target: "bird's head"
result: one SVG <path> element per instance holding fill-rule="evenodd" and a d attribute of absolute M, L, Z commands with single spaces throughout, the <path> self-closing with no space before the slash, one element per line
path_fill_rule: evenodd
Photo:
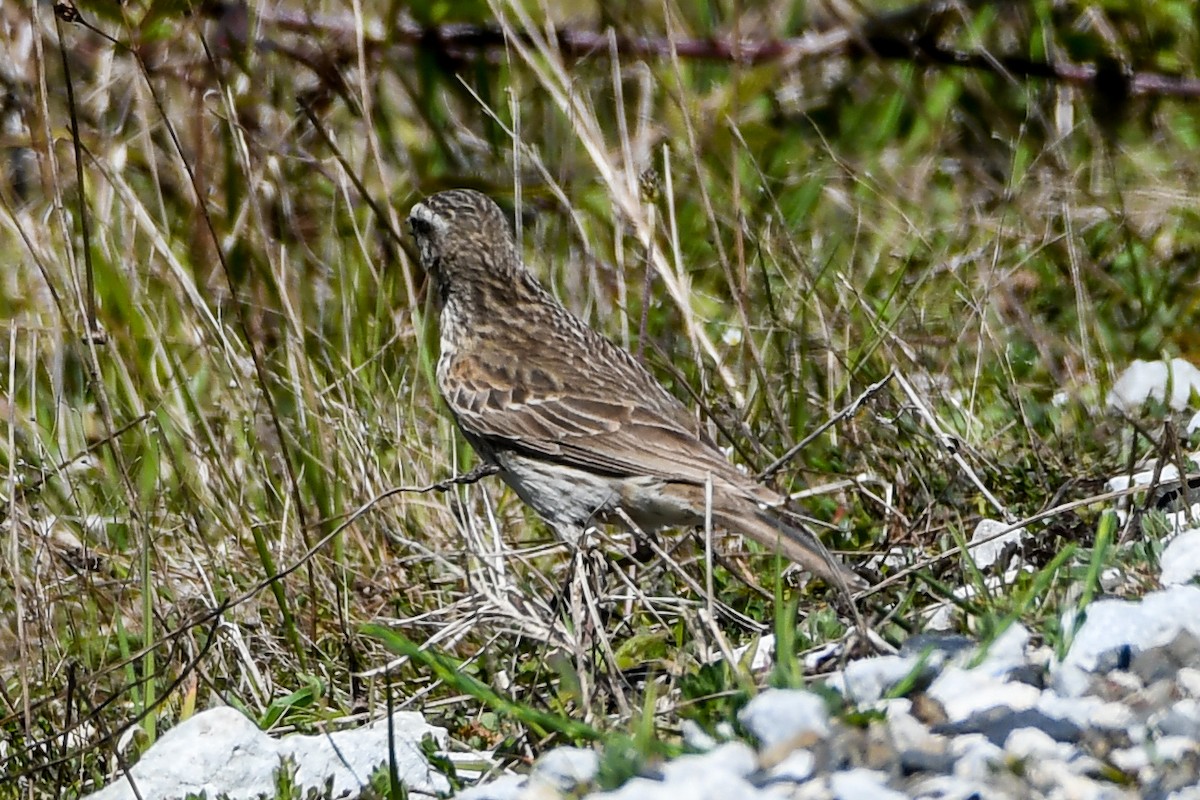
<path fill-rule="evenodd" d="M 484 194 L 470 189 L 455 189 L 435 194 L 415 204 L 409 212 L 408 223 L 418 248 L 422 267 L 434 277 L 444 302 L 450 294 L 468 286 L 510 284 L 524 272 L 507 219 L 497 204 Z"/>

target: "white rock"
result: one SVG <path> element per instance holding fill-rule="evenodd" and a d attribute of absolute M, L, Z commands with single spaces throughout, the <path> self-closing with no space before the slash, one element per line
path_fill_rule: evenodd
<path fill-rule="evenodd" d="M 1068 744 L 1058 742 L 1046 733 L 1036 728 L 1028 727 L 1013 730 L 1005 740 L 1004 749 L 1007 754 L 1019 759 L 1064 761 L 1076 755 L 1076 749 Z"/>
<path fill-rule="evenodd" d="M 910 565 L 912 557 L 912 549 L 905 547 L 893 547 L 888 550 L 874 555 L 868 558 L 864 565 L 870 571 L 885 569 L 897 571 Z"/>
<path fill-rule="evenodd" d="M 1169 644 L 1185 629 L 1200 637 L 1200 586 L 1182 585 L 1151 593 L 1139 601 L 1108 599 L 1093 602 L 1086 610 L 1087 619 L 1077 632 L 1064 661 L 1052 669 L 1052 682 L 1059 694 L 1069 697 L 1079 697 L 1088 690 L 1092 673 L 1100 663 L 1102 657 L 1114 650 L 1125 647 L 1140 651 Z"/>
<path fill-rule="evenodd" d="M 599 755 L 593 750 L 585 748 L 563 746 L 547 752 L 537 760 L 530 774 L 530 781 L 543 783 L 563 793 L 569 793 L 579 786 L 591 783 L 596 777 L 600 765 Z"/>
<path fill-rule="evenodd" d="M 886 773 L 861 768 L 834 773 L 829 778 L 828 783 L 836 800 L 860 800 L 865 797 L 873 800 L 906 800 L 907 795 L 889 788 Z"/>
<path fill-rule="evenodd" d="M 1160 561 L 1162 568 L 1161 581 L 1164 585 L 1183 584 L 1187 583 L 1200 574 L 1200 528 L 1195 528 L 1181 533 L 1174 537 L 1163 551 Z"/>
<path fill-rule="evenodd" d="M 919 747 L 934 737 L 925 724 L 912 715 L 909 711 L 898 708 L 888 710 L 886 717 L 887 727 L 892 740 L 899 751 Z"/>
<path fill-rule="evenodd" d="M 1069 721 L 1077 725 L 1080 729 L 1087 730 L 1131 731 L 1136 727 L 1137 718 L 1128 706 L 1119 702 L 1102 700 L 1091 696 L 1064 698 L 1051 689 L 1042 691 L 1037 704 L 1037 709 L 1048 716 Z"/>
<path fill-rule="evenodd" d="M 723 773 L 714 773 L 699 775 L 689 775 L 667 782 L 641 778 L 634 778 L 615 791 L 590 795 L 588 800 L 683 800 L 727 800 L 734 798 L 749 800 L 767 800 L 771 797 L 740 777 Z"/>
<path fill-rule="evenodd" d="M 1152 460 L 1148 463 L 1141 466 L 1146 467 L 1135 473 L 1114 475 L 1106 481 L 1105 488 L 1110 491 L 1121 491 L 1134 486 L 1149 486 L 1153 485 L 1162 488 L 1169 488 L 1173 485 L 1178 485 L 1180 481 L 1180 472 L 1178 467 L 1174 462 L 1160 463 L 1156 460 Z M 1192 453 L 1189 457 L 1190 463 L 1200 465 L 1200 456 Z"/>
<path fill-rule="evenodd" d="M 1027 664 L 1026 651 L 1030 638 L 1029 630 L 1019 624 L 1012 624 L 990 644 L 983 659 L 975 669 L 999 677 L 1006 677 L 1008 673 Z"/>
<path fill-rule="evenodd" d="M 1103 784 L 1075 772 L 1066 763 L 1056 760 L 1032 761 L 1026 765 L 1026 776 L 1029 782 L 1047 794 L 1043 796 L 1076 800 L 1115 800 L 1130 796 L 1110 784 Z"/>
<path fill-rule="evenodd" d="M 1001 707 L 1016 711 L 1023 711 L 1036 708 L 1040 698 L 1040 691 L 1034 686 L 1017 682 L 1005 682 L 994 678 L 958 668 L 949 668 L 930 686 L 929 695 L 940 702 L 949 720 L 953 722 L 961 722 L 993 708 Z"/>
<path fill-rule="evenodd" d="M 743 646 L 734 649 L 733 654 L 735 662 L 748 667 L 751 672 L 760 672 L 773 666 L 775 658 L 775 635 L 768 634 L 757 637 L 755 641 Z M 749 652 L 752 646 L 754 651 L 749 660 L 746 665 L 746 656 Z"/>
<path fill-rule="evenodd" d="M 1006 531 L 1011 525 L 1001 521 L 986 518 L 980 520 L 971 537 L 969 549 L 976 566 L 981 569 L 986 569 L 995 563 L 1008 545 L 1020 546 L 1021 542 L 1026 535 L 1025 527 Z"/>
<path fill-rule="evenodd" d="M 943 602 L 936 605 L 934 612 L 927 619 L 924 628 L 929 631 L 947 631 L 952 630 L 955 626 L 955 617 L 958 611 L 958 606 L 949 602 Z"/>
<path fill-rule="evenodd" d="M 1003 749 L 993 744 L 983 734 L 967 734 L 954 737 L 950 744 L 950 751 L 956 758 L 953 775 L 961 779 L 986 783 L 990 782 L 998 765 L 1003 763 L 1005 757 Z"/>
<path fill-rule="evenodd" d="M 1193 391 L 1200 391 L 1200 370 L 1184 359 L 1174 358 L 1169 362 L 1136 360 L 1118 377 L 1107 399 L 1108 406 L 1130 412 L 1137 411 L 1149 398 L 1161 402 L 1165 400 L 1170 408 L 1177 411 L 1188 408 Z M 1168 388 L 1171 396 L 1166 399 Z"/>
<path fill-rule="evenodd" d="M 925 757 L 936 760 L 949 755 L 951 737 L 932 733 L 925 725 L 906 710 L 895 707 L 887 710 L 887 730 L 893 745 L 901 760 Z"/>
<path fill-rule="evenodd" d="M 1194 759 L 1200 751 L 1200 744 L 1190 737 L 1166 735 L 1131 747 L 1114 750 L 1109 754 L 1109 761 L 1124 772 L 1134 775 L 1142 782 L 1153 781 L 1161 772 L 1161 765 L 1182 762 L 1186 759 Z"/>
<path fill-rule="evenodd" d="M 791 752 L 782 760 L 768 771 L 769 780 L 796 784 L 805 782 L 811 778 L 815 769 L 815 757 L 811 751 L 803 749 L 798 749 Z"/>
<path fill-rule="evenodd" d="M 738 714 L 738 719 L 766 748 L 810 734 L 822 739 L 829 735 L 829 714 L 824 700 L 816 694 L 800 690 L 767 689 L 751 700 Z"/>
<path fill-rule="evenodd" d="M 1200 698 L 1200 669 L 1189 667 L 1182 667 L 1178 672 L 1176 676 L 1177 685 L 1190 696 L 1194 698 Z"/>
<path fill-rule="evenodd" d="M 663 765 L 662 770 L 663 780 L 669 783 L 687 778 L 700 777 L 706 774 L 721 774 L 747 777 L 757 769 L 757 758 L 753 749 L 746 743 L 739 741 L 730 741 L 706 753 L 683 755 Z"/>
<path fill-rule="evenodd" d="M 683 719 L 681 723 L 681 732 L 685 746 L 696 751 L 707 751 L 717 747 L 718 741 L 707 733 L 694 719 Z"/>
<path fill-rule="evenodd" d="M 229 707 L 218 707 L 199 713 L 165 733 L 130 770 L 139 794 L 135 795 L 128 779 L 119 778 L 87 800 L 160 800 L 205 792 L 209 798 L 226 793 L 231 800 L 249 800 L 261 794 L 275 796 L 275 778 L 284 757 L 295 763 L 297 784 L 303 793 L 309 787 L 321 787 L 328 776 L 333 776 L 334 794 L 355 792 L 368 784 L 371 774 L 388 760 L 388 720 L 379 720 L 360 728 L 310 736 L 292 735 L 277 740 L 267 735 L 241 713 Z M 419 713 L 398 711 L 393 718 L 398 774 L 410 790 L 429 793 L 449 791 L 449 781 L 431 768 L 420 748 L 421 739 L 428 734 L 444 749 L 447 739 L 446 730 L 428 725 Z"/>
<path fill-rule="evenodd" d="M 803 659 L 803 664 L 807 672 L 818 672 L 822 666 L 832 659 L 840 658 L 845 650 L 845 646 L 842 642 L 836 641 L 820 646 L 806 653 Z"/>
<path fill-rule="evenodd" d="M 842 673 L 831 677 L 828 684 L 837 690 L 849 701 L 858 705 L 867 705 L 879 701 L 888 690 L 910 675 L 920 662 L 919 658 L 915 656 L 882 655 L 851 662 Z"/>
<path fill-rule="evenodd" d="M 982 711 L 1001 706 L 1017 711 L 1033 708 L 1038 704 L 1041 692 L 1035 687 L 1027 684 L 1007 681 L 1007 675 L 1015 669 L 1025 664 L 1025 649 L 1030 635 L 1023 626 L 1013 625 L 993 642 L 983 660 L 976 667 L 947 666 L 930 686 L 928 693 L 942 705 L 950 721 L 962 721 Z"/>
<path fill-rule="evenodd" d="M 1136 775 L 1150 766 L 1151 760 L 1149 754 L 1144 746 L 1134 746 L 1127 748 L 1115 749 L 1109 753 L 1109 760 L 1119 769 L 1131 775 Z"/>
<path fill-rule="evenodd" d="M 453 796 L 458 800 L 532 800 L 527 796 L 531 793 L 527 790 L 528 779 L 521 775 L 506 774 L 476 786 L 466 788 Z"/>
<path fill-rule="evenodd" d="M 1101 589 L 1106 592 L 1114 592 L 1124 583 L 1125 577 L 1123 570 L 1117 567 L 1109 567 L 1102 569 L 1099 577 L 1099 581 Z"/>
<path fill-rule="evenodd" d="M 1195 740 L 1200 740 L 1200 702 L 1192 698 L 1185 698 L 1177 701 L 1168 708 L 1153 714 L 1148 721 L 1150 727 L 1165 734 L 1185 737 Z"/>
<path fill-rule="evenodd" d="M 1180 470 L 1175 463 L 1161 463 L 1155 459 L 1143 465 L 1144 469 L 1131 475 L 1125 474 L 1113 476 L 1104 484 L 1109 491 L 1122 491 L 1132 486 L 1153 486 L 1155 492 L 1164 492 L 1178 489 L 1180 485 Z M 1169 533 L 1165 541 L 1182 532 L 1195 527 L 1194 521 L 1200 513 L 1200 503 L 1193 503 L 1189 508 L 1163 512 Z M 1128 520 L 1134 503 L 1131 497 L 1125 497 L 1118 500 L 1116 508 L 1118 519 L 1123 526 Z M 1187 456 L 1188 464 L 1184 467 L 1189 471 L 1200 466 L 1200 453 L 1192 453 Z"/>
<path fill-rule="evenodd" d="M 939 800 L 1009 800 L 1008 796 L 995 789 L 992 782 L 972 781 L 954 776 L 937 776 L 921 781 L 910 788 L 911 796 L 921 798 L 935 798 Z"/>
<path fill-rule="evenodd" d="M 1157 738 L 1153 743 L 1155 759 L 1160 763 L 1180 763 L 1189 758 L 1194 758 L 1200 751 L 1200 743 L 1188 736 L 1168 735 Z"/>

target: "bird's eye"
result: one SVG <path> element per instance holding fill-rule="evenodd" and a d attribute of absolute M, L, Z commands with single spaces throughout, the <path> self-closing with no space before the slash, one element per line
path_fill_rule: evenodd
<path fill-rule="evenodd" d="M 409 222 L 410 227 L 414 235 L 427 235 L 431 233 L 433 227 L 430 222 L 422 218 L 416 217 L 410 217 Z"/>

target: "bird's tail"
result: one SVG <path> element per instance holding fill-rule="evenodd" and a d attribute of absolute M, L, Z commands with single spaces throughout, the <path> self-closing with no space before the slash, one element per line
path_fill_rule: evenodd
<path fill-rule="evenodd" d="M 843 564 L 810 532 L 798 524 L 784 518 L 768 509 L 758 508 L 748 502 L 740 505 L 735 511 L 713 508 L 713 521 L 726 529 L 746 535 L 764 546 L 780 553 L 785 557 L 835 586 L 852 591 L 868 588 L 868 582 Z"/>

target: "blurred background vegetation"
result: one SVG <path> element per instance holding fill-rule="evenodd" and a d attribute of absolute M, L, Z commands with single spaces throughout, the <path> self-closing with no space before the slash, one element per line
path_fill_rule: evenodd
<path fill-rule="evenodd" d="M 667 556 L 631 566 L 619 531 L 601 541 L 590 612 L 561 605 L 571 556 L 495 479 L 441 493 L 385 492 L 447 480 L 473 463 L 436 398 L 434 310 L 401 223 L 412 202 L 441 188 L 478 187 L 511 211 L 531 269 L 571 308 L 631 350 L 708 421 L 734 458 L 756 473 L 815 433 L 772 477 L 875 582 L 919 566 L 859 603 L 866 624 L 894 644 L 950 603 L 956 628 L 982 635 L 1016 616 L 1053 639 L 1056 610 L 1088 566 L 1098 510 L 1086 506 L 1035 525 L 1020 571 L 997 588 L 964 557 L 931 559 L 969 536 L 980 517 L 1016 520 L 1099 492 L 1102 479 L 1175 442 L 1159 421 L 1142 427 L 1104 413 L 1104 390 L 1131 358 L 1200 357 L 1200 83 L 1200 10 L 1185 0 L 986 2 L 572 2 L 212 3 L 146 0 L 53 5 L 28 1 L 0 6 L 0 259 L 0 472 L 0 564 L 0 771 L 19 778 L 0 797 L 72 794 L 196 709 L 229 702 L 266 724 L 301 727 L 379 710 L 384 689 L 450 727 L 459 742 L 525 761 L 549 744 L 387 652 L 358 626 L 379 621 L 466 661 L 462 670 L 522 703 L 617 730 L 642 710 L 668 741 L 682 714 L 712 724 L 754 685 L 726 649 L 780 629 L 798 652 L 847 633 L 831 593 L 781 572 L 771 555 L 725 541 L 708 593 L 701 545 L 667 540 Z M 1123 560 L 1132 593 L 1145 585 L 1150 546 Z"/>

